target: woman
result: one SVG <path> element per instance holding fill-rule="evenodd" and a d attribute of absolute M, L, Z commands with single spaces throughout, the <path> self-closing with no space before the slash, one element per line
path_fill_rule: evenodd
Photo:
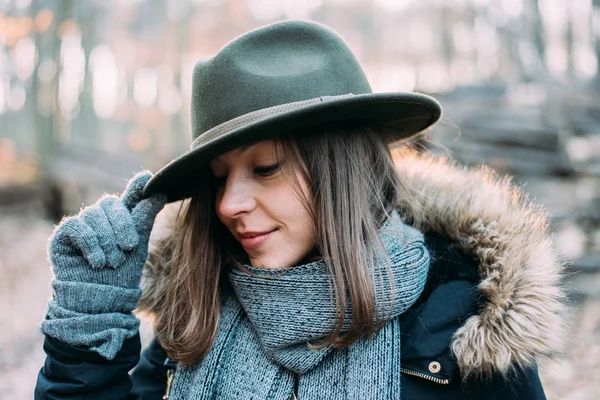
<path fill-rule="evenodd" d="M 193 149 L 153 176 L 146 171 L 133 178 L 122 197 L 108 196 L 59 224 L 50 241 L 49 254 L 55 274 L 54 294 L 41 327 L 48 357 L 37 381 L 36 398 L 134 398 L 253 399 L 545 398 L 536 369 L 538 358 L 560 349 L 562 298 L 558 285 L 561 266 L 551 245 L 543 212 L 526 201 L 517 190 L 486 171 L 469 171 L 430 156 L 400 151 L 394 163 L 389 146 L 426 130 L 441 118 L 440 104 L 428 96 L 411 93 L 373 94 L 356 58 L 339 36 L 324 26 L 310 22 L 288 21 L 257 29 L 230 42 L 212 58 L 195 66 L 192 107 Z M 136 307 L 153 315 L 156 338 L 140 357 L 139 322 L 132 312 Z M 154 218 L 167 202 L 173 203 L 164 210 L 153 230 Z"/>

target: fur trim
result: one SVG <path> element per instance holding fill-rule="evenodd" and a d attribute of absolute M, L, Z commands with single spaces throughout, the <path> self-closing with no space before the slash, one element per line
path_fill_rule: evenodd
<path fill-rule="evenodd" d="M 461 168 L 446 159 L 428 154 L 420 155 L 410 152 L 398 152 L 396 159 L 397 170 L 404 189 L 398 204 L 405 221 L 424 232 L 434 230 L 457 243 L 461 250 L 478 260 L 481 282 L 478 287 L 483 299 L 483 303 L 478 314 L 471 317 L 454 335 L 451 346 L 464 379 L 472 375 L 484 377 L 496 372 L 506 375 L 520 367 L 527 367 L 536 363 L 539 357 L 562 351 L 565 336 L 564 313 L 564 296 L 559 284 L 564 266 L 553 246 L 545 213 L 507 178 L 501 179 L 486 167 L 474 169 Z M 152 233 L 148 257 L 142 279 L 143 294 L 139 304 L 139 310 L 151 313 L 158 311 L 172 259 L 172 244 L 178 233 L 175 226 L 176 214 L 186 201 L 169 204 L 159 215 Z"/>
<path fill-rule="evenodd" d="M 488 168 L 471 169 L 459 167 L 442 157 L 404 153 L 397 158 L 396 165 L 400 180 L 405 183 L 407 192 L 398 205 L 407 221 L 424 232 L 434 230 L 456 242 L 462 251 L 473 256 L 479 263 L 479 270 L 482 280 L 478 287 L 483 299 L 479 314 L 471 317 L 454 335 L 451 347 L 464 379 L 471 375 L 488 376 L 495 371 L 505 375 L 519 367 L 527 367 L 536 363 L 538 357 L 562 351 L 565 336 L 564 313 L 564 296 L 559 284 L 565 267 L 554 249 L 545 212 L 539 206 L 532 203 L 522 190 L 512 185 L 508 177 L 501 179 Z"/>

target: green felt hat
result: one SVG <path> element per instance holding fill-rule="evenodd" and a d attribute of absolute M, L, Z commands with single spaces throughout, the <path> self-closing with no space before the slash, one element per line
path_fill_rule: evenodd
<path fill-rule="evenodd" d="M 230 42 L 211 58 L 198 62 L 194 67 L 191 108 L 192 143 L 190 151 L 169 163 L 154 176 L 145 187 L 145 196 L 160 192 L 166 193 L 169 202 L 189 197 L 189 189 L 195 181 L 195 173 L 212 158 L 242 145 L 274 137 L 282 133 L 299 130 L 322 124 L 353 120 L 385 126 L 396 134 L 385 137 L 389 143 L 412 136 L 423 131 L 438 121 L 442 113 L 440 104 L 430 96 L 416 93 L 373 93 L 360 65 L 348 46 L 339 35 L 324 25 L 307 21 L 285 21 L 266 26 L 247 33 Z"/>

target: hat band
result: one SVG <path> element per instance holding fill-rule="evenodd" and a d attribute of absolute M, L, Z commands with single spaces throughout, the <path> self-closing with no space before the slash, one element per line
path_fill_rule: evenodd
<path fill-rule="evenodd" d="M 191 145 L 191 149 L 195 149 L 215 139 L 220 137 L 224 134 L 271 116 L 283 113 L 305 106 L 315 104 L 320 102 L 341 99 L 353 96 L 352 92 L 347 94 L 334 96 L 324 96 L 311 99 L 288 103 L 283 104 L 258 110 L 239 116 L 216 126 L 208 130 L 196 138 Z"/>

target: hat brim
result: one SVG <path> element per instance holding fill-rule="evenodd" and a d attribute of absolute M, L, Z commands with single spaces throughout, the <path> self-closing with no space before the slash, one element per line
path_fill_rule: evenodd
<path fill-rule="evenodd" d="M 440 104 L 432 97 L 417 93 L 372 93 L 341 98 L 312 104 L 293 109 L 289 111 L 269 116 L 220 135 L 170 162 L 153 176 L 144 188 L 144 198 L 156 193 L 165 193 L 168 203 L 190 197 L 190 189 L 197 173 L 212 158 L 245 144 L 273 138 L 283 133 L 330 123 L 353 121 L 361 121 L 385 126 L 387 134 L 385 138 L 388 144 L 411 137 L 422 132 L 436 123 L 443 116 Z"/>

